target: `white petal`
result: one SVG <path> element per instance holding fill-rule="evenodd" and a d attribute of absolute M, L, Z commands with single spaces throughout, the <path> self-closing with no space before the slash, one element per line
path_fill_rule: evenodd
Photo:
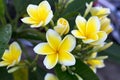
<path fill-rule="evenodd" d="M 29 27 L 33 28 L 37 28 L 43 25 L 43 21 L 42 21 L 38 24 L 33 24 Z"/>
<path fill-rule="evenodd" d="M 40 55 L 53 54 L 54 53 L 53 49 L 50 47 L 48 43 L 40 43 L 36 46 L 35 47 L 34 49 L 33 49 L 35 53 L 42 54 Z"/>
<path fill-rule="evenodd" d="M 44 80 L 58 80 L 58 78 L 54 75 L 50 73 L 47 73 L 45 76 Z"/>
<path fill-rule="evenodd" d="M 77 27 L 82 35 L 84 35 L 84 34 L 86 31 L 86 21 L 84 17 L 78 16 L 77 16 L 75 21 L 77 26 Z"/>
<path fill-rule="evenodd" d="M 7 66 L 9 63 L 5 61 L 1 61 L 0 63 L 0 67 Z"/>
<path fill-rule="evenodd" d="M 55 31 L 51 29 L 49 29 L 46 34 L 47 40 L 49 45 L 55 50 L 57 49 L 60 44 L 61 40 L 61 38 L 59 34 Z"/>
<path fill-rule="evenodd" d="M 76 39 L 71 35 L 67 35 L 62 41 L 59 48 L 60 51 L 66 51 L 70 52 L 75 48 L 76 44 Z"/>
<path fill-rule="evenodd" d="M 58 54 L 57 53 L 55 54 L 50 54 L 46 56 L 43 62 L 45 66 L 47 69 L 51 69 L 57 64 L 58 60 Z"/>
<path fill-rule="evenodd" d="M 38 18 L 38 6 L 37 5 L 29 4 L 27 8 L 27 12 L 30 16 L 31 17 L 35 20 Z"/>
<path fill-rule="evenodd" d="M 67 66 L 70 66 L 75 65 L 76 60 L 75 59 L 75 58 L 71 53 L 67 52 L 63 52 L 59 53 L 59 60 L 60 64 Z"/>
<path fill-rule="evenodd" d="M 50 22 L 53 17 L 53 13 L 54 12 L 50 11 L 46 19 L 46 21 L 44 25 L 46 25 Z"/>

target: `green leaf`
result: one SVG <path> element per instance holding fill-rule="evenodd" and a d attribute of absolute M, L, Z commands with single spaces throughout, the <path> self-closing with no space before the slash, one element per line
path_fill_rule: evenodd
<path fill-rule="evenodd" d="M 62 71 L 61 69 L 61 65 L 59 64 L 57 64 L 55 68 L 55 72 L 57 76 L 59 79 L 60 80 L 77 80 L 77 77 L 76 76 L 71 74 L 67 71 Z"/>
<path fill-rule="evenodd" d="M 88 66 L 80 60 L 77 59 L 76 61 L 75 68 L 76 68 L 74 72 L 76 73 L 84 79 L 82 80 L 99 80 L 99 79 L 95 73 L 88 67 L 90 66 Z"/>
<path fill-rule="evenodd" d="M 99 80 L 99 79 L 95 73 L 88 67 L 90 66 L 88 66 L 80 60 L 79 61 L 77 58 L 76 63 L 75 65 L 70 67 L 70 69 L 74 68 L 76 70 L 72 70 L 72 71 L 84 80 Z M 67 71 L 63 71 L 61 70 L 61 66 L 58 64 L 55 68 L 55 72 L 57 76 L 60 80 L 78 80 L 78 79 L 73 73 L 73 75 L 68 72 L 68 69 Z"/>
<path fill-rule="evenodd" d="M 13 73 L 14 80 L 28 80 L 28 68 L 26 67 L 22 68 L 20 68 L 20 69 L 14 72 Z"/>
<path fill-rule="evenodd" d="M 120 45 L 115 43 L 111 46 L 111 47 L 99 53 L 99 55 L 107 55 L 109 59 L 110 59 L 116 62 L 120 63 Z"/>
<path fill-rule="evenodd" d="M 6 68 L 4 67 L 0 67 L 0 80 L 13 80 L 13 78 L 12 74 L 10 74 L 8 73 Z"/>
<path fill-rule="evenodd" d="M 46 40 L 45 35 L 45 34 L 37 30 L 33 29 L 28 29 L 24 30 L 21 32 L 17 34 L 19 35 L 15 35 L 20 37 L 18 38 L 21 38 L 33 40 L 40 40 L 45 41 Z"/>
<path fill-rule="evenodd" d="M 0 59 L 1 57 L 4 52 L 5 48 L 6 48 L 11 37 L 12 29 L 11 25 L 9 24 L 5 25 L 7 26 L 0 27 Z"/>
<path fill-rule="evenodd" d="M 4 2 L 3 0 L 0 0 L 0 18 L 4 16 L 5 11 L 5 7 Z"/>

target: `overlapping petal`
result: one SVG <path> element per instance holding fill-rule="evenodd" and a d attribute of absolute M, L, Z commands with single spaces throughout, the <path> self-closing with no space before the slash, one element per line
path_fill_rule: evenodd
<path fill-rule="evenodd" d="M 72 30 L 71 34 L 72 33 L 76 38 L 82 38 L 80 39 L 87 38 L 78 30 Z"/>
<path fill-rule="evenodd" d="M 63 51 L 67 51 L 71 52 L 75 47 L 76 46 L 76 42 L 75 38 L 71 35 L 67 35 L 62 41 L 59 48 L 60 50 L 59 49 L 60 53 Z"/>
<path fill-rule="evenodd" d="M 27 12 L 32 19 L 37 21 L 38 17 L 38 6 L 37 5 L 29 4 L 27 8 Z"/>
<path fill-rule="evenodd" d="M 71 53 L 67 52 L 63 51 L 65 52 L 60 52 L 59 55 L 59 59 L 58 57 L 60 64 L 62 64 L 66 66 L 76 65 L 75 64 L 76 61 L 73 55 Z"/>
<path fill-rule="evenodd" d="M 48 2 L 46 1 L 44 1 L 40 3 L 38 7 L 38 11 L 39 15 L 37 15 L 41 18 L 39 19 L 44 22 L 43 25 L 49 24 L 48 23 L 51 19 L 53 16 L 53 12 L 52 14 L 51 8 Z"/>
<path fill-rule="evenodd" d="M 36 28 L 43 25 L 43 21 L 39 22 L 41 23 L 36 23 L 29 26 L 32 28 Z"/>
<path fill-rule="evenodd" d="M 85 19 L 86 18 L 80 17 L 82 16 L 77 16 L 75 21 L 78 29 L 79 29 L 80 33 L 85 36 L 86 30 L 86 23 L 87 23 Z"/>
<path fill-rule="evenodd" d="M 43 1 L 38 5 L 40 6 L 38 6 L 40 12 L 42 12 L 40 10 L 43 9 L 44 10 L 45 9 L 49 11 L 50 9 L 51 11 L 51 8 L 48 2 L 47 1 Z"/>
<path fill-rule="evenodd" d="M 102 31 L 101 31 L 97 33 L 98 35 L 98 40 L 90 44 L 97 45 L 101 44 L 107 39 L 107 35 L 106 32 Z"/>
<path fill-rule="evenodd" d="M 59 44 L 60 44 L 61 40 L 61 38 L 59 34 L 53 30 L 51 29 L 49 29 L 46 34 L 46 37 L 49 45 L 55 50 L 57 49 Z"/>
<path fill-rule="evenodd" d="M 51 69 L 57 64 L 58 60 L 58 53 L 54 53 L 56 54 L 50 54 L 46 56 L 43 62 L 45 66 L 47 69 Z"/>
<path fill-rule="evenodd" d="M 23 22 L 29 24 L 37 24 L 35 20 L 30 17 L 26 17 L 20 20 Z"/>
<path fill-rule="evenodd" d="M 92 39 L 83 39 L 83 42 L 86 43 L 90 43 L 96 41 Z"/>
<path fill-rule="evenodd" d="M 15 59 L 17 59 L 15 60 L 19 62 L 20 60 L 22 51 L 18 43 L 17 42 L 13 42 L 10 46 L 9 48 L 10 50 L 11 56 Z"/>
<path fill-rule="evenodd" d="M 53 12 L 51 11 L 50 10 L 45 20 L 44 26 L 48 24 L 51 20 L 53 17 Z"/>
<path fill-rule="evenodd" d="M 89 34 L 98 32 L 100 29 L 100 19 L 99 21 L 98 17 L 93 16 L 92 18 L 91 16 L 86 25 L 86 35 L 90 35 Z"/>
<path fill-rule="evenodd" d="M 33 49 L 35 53 L 42 54 L 40 55 L 53 54 L 54 52 L 54 50 L 50 47 L 48 43 L 40 43 L 36 46 L 35 47 L 34 49 Z"/>

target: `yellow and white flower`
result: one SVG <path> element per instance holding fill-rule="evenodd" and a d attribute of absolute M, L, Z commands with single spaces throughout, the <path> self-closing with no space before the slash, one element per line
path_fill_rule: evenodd
<path fill-rule="evenodd" d="M 103 31 L 104 31 L 108 34 L 112 32 L 113 30 L 112 26 L 110 24 L 110 19 L 106 17 L 105 17 L 101 19 L 101 26 L 100 30 Z"/>
<path fill-rule="evenodd" d="M 29 17 L 24 17 L 22 20 L 21 18 L 22 22 L 23 22 L 27 24 L 31 24 L 31 26 L 32 28 L 37 27 L 44 26 L 48 24 L 51 20 L 53 16 L 53 12 L 52 12 L 50 4 L 46 1 L 42 1 L 37 7 L 37 5 L 33 5 L 33 4 L 28 5 L 27 10 L 27 14 L 28 12 Z"/>
<path fill-rule="evenodd" d="M 110 9 L 108 8 L 104 8 L 100 6 L 96 6 L 98 7 L 92 7 L 90 10 L 90 14 L 91 12 L 92 16 L 96 16 L 100 18 L 107 16 L 110 14 Z"/>
<path fill-rule="evenodd" d="M 48 42 L 40 43 L 34 48 L 35 53 L 43 55 L 47 55 L 44 60 L 43 62 L 47 69 L 50 69 L 54 67 L 57 63 L 58 62 L 63 65 L 68 66 L 74 65 L 75 63 L 76 62 L 74 57 L 70 52 L 75 48 L 76 42 L 75 38 L 71 35 L 68 35 L 62 40 L 59 34 L 55 31 L 51 29 L 49 29 L 46 34 L 46 37 Z"/>
<path fill-rule="evenodd" d="M 45 76 L 44 80 L 58 80 L 58 79 L 55 75 L 51 73 L 47 73 Z"/>
<path fill-rule="evenodd" d="M 69 32 L 69 24 L 67 20 L 63 18 L 59 18 L 57 22 L 57 26 L 53 27 L 55 28 L 53 29 L 61 35 L 66 34 Z"/>
<path fill-rule="evenodd" d="M 14 42 L 10 45 L 9 50 L 5 50 L 4 55 L 3 53 L 2 60 L 4 60 L 0 62 L 0 66 L 8 66 L 9 67 L 14 66 L 14 65 L 19 63 L 20 61 L 22 51 L 18 43 L 16 42 Z"/>
<path fill-rule="evenodd" d="M 93 53 L 90 58 L 91 59 L 86 60 L 85 63 L 88 64 L 93 71 L 96 72 L 96 68 L 103 68 L 105 66 L 103 60 L 99 59 L 95 59 L 97 55 L 96 51 L 95 53 Z"/>
<path fill-rule="evenodd" d="M 107 36 L 106 32 L 102 31 L 100 31 L 100 25 L 101 27 L 100 22 L 100 21 L 98 17 L 94 16 L 90 17 L 87 22 L 85 19 L 86 18 L 80 17 L 82 16 L 77 16 L 75 21 L 77 26 L 78 30 L 72 30 L 72 34 L 77 38 L 83 39 L 81 40 L 85 43 L 91 43 L 96 42 L 94 43 L 100 44 L 100 43 L 105 41 L 107 37 Z"/>

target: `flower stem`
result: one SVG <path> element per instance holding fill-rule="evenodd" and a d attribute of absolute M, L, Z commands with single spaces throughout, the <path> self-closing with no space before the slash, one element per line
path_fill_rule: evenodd
<path fill-rule="evenodd" d="M 32 62 L 31 65 L 32 66 L 36 65 L 36 63 L 39 57 L 38 53 Z"/>

